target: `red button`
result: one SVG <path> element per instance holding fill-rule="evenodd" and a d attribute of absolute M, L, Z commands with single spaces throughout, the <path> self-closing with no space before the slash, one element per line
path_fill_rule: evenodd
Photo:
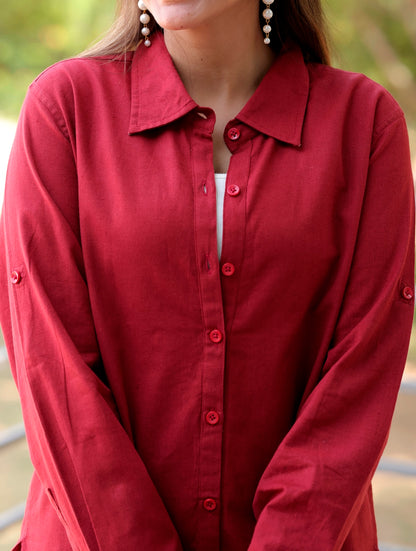
<path fill-rule="evenodd" d="M 22 278 L 21 273 L 18 271 L 13 271 L 11 274 L 11 280 L 12 284 L 18 284 L 21 282 Z"/>
<path fill-rule="evenodd" d="M 209 498 L 204 500 L 203 505 L 206 510 L 210 512 L 214 511 L 217 507 L 217 503 L 216 500 Z"/>
<path fill-rule="evenodd" d="M 224 263 L 222 267 L 222 271 L 223 275 L 228 276 L 232 276 L 235 272 L 235 266 L 231 263 Z"/>
<path fill-rule="evenodd" d="M 407 300 L 412 300 L 414 295 L 414 292 L 412 288 L 408 286 L 406 286 L 402 291 L 402 296 Z"/>
<path fill-rule="evenodd" d="M 215 343 L 219 343 L 222 341 L 223 337 L 222 333 L 219 330 L 215 329 L 211 331 L 209 335 L 210 340 Z"/>
<path fill-rule="evenodd" d="M 228 130 L 227 134 L 230 140 L 235 141 L 239 139 L 240 137 L 240 131 L 236 128 L 233 127 Z"/>
<path fill-rule="evenodd" d="M 237 185 L 231 185 L 227 187 L 227 193 L 231 196 L 236 196 L 240 194 L 240 187 Z"/>
<path fill-rule="evenodd" d="M 213 411 L 209 411 L 206 415 L 206 419 L 207 423 L 211 425 L 215 425 L 219 423 L 220 419 L 220 417 L 218 413 L 216 411 L 212 410 Z"/>

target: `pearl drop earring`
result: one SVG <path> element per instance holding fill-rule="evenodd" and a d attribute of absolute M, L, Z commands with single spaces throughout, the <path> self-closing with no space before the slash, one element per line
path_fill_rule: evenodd
<path fill-rule="evenodd" d="M 270 20 L 273 16 L 273 12 L 270 8 L 271 4 L 273 4 L 274 0 L 263 0 L 263 2 L 266 6 L 266 9 L 263 10 L 262 14 L 265 20 L 265 24 L 263 27 L 263 32 L 265 33 L 264 44 L 269 45 L 271 41 L 270 40 L 269 33 L 270 33 L 272 29 L 270 25 Z"/>
<path fill-rule="evenodd" d="M 141 22 L 143 26 L 141 30 L 141 34 L 143 35 L 144 39 L 144 44 L 147 48 L 151 46 L 151 42 L 149 38 L 150 32 L 151 32 L 149 28 L 148 29 L 148 24 L 150 21 L 150 17 L 148 13 L 147 12 L 147 8 L 143 0 L 138 0 L 138 7 L 142 12 L 140 16 L 140 22 Z"/>

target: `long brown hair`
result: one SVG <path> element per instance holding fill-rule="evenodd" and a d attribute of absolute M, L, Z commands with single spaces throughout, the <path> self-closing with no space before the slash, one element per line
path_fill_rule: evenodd
<path fill-rule="evenodd" d="M 301 47 L 305 60 L 325 64 L 330 64 L 329 42 L 326 24 L 320 0 L 277 0 L 271 5 L 274 15 L 270 23 L 272 27 L 271 39 L 271 46 L 278 54 L 286 40 L 292 40 Z M 139 21 L 139 14 L 136 0 L 117 0 L 117 16 L 113 25 L 100 41 L 82 53 L 81 56 L 119 55 L 136 48 L 142 38 L 141 33 L 141 25 Z M 259 1 L 259 18 L 262 26 L 264 21 L 262 14 L 265 5 Z M 158 27 L 152 18 L 149 28 L 153 30 Z"/>

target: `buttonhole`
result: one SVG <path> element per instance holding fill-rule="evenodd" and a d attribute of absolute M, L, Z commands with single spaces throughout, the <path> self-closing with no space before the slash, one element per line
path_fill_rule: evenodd
<path fill-rule="evenodd" d="M 209 257 L 210 256 L 206 255 L 206 268 L 208 272 L 210 271 L 211 267 L 209 259 Z"/>

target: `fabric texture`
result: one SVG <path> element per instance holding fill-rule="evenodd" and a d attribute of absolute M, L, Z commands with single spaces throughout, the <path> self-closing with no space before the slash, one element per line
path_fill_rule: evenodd
<path fill-rule="evenodd" d="M 296 46 L 279 56 L 245 107 L 225 128 L 224 139 L 232 154 L 225 190 L 223 246 L 220 261 L 217 256 L 216 197 L 212 150 L 213 111 L 189 98 L 159 34 L 153 35 L 151 49 L 143 47 L 116 60 L 105 58 L 66 60 L 48 69 L 32 83 L 23 107 L 10 160 L 2 219 L 0 316 L 15 379 L 19 389 L 34 472 L 20 543 L 22 551 L 244 551 L 366 551 L 378 549 L 370 481 L 385 444 L 406 356 L 413 311 L 414 202 L 407 133 L 402 110 L 385 90 L 365 77 L 317 64 L 306 64 Z"/>

